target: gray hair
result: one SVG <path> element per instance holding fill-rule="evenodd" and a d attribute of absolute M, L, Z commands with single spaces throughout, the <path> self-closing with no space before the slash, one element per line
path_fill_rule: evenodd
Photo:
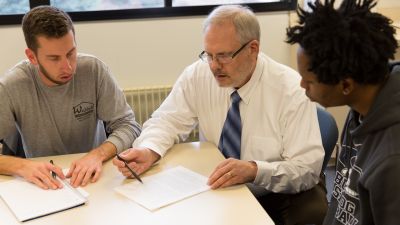
<path fill-rule="evenodd" d="M 220 24 L 226 22 L 232 22 L 236 30 L 238 41 L 243 44 L 251 40 L 255 40 L 260 41 L 260 26 L 258 21 L 253 11 L 249 8 L 245 6 L 237 5 L 223 5 L 215 8 L 208 16 L 205 20 L 203 24 L 203 33 L 207 29 L 209 25 L 214 24 Z"/>

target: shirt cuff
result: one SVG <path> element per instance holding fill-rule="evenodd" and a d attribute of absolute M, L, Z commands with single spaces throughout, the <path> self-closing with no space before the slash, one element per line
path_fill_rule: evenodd
<path fill-rule="evenodd" d="M 254 160 L 254 161 L 257 165 L 257 172 L 256 177 L 253 183 L 257 185 L 259 185 L 265 187 L 270 183 L 272 175 L 273 168 L 272 164 L 264 161 L 258 161 Z"/>
<path fill-rule="evenodd" d="M 114 144 L 117 150 L 117 153 L 121 153 L 122 151 L 126 150 L 124 146 L 124 143 L 118 138 L 114 136 L 109 136 L 106 141 L 106 142 L 110 142 L 110 143 Z"/>

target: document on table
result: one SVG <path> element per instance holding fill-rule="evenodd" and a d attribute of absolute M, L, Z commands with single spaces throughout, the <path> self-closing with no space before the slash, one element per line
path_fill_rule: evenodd
<path fill-rule="evenodd" d="M 44 190 L 21 178 L 17 178 L 12 180 L 3 182 L 0 183 L 0 196 L 9 208 L 14 214 L 18 221 L 22 222 L 69 209 L 75 207 L 85 204 L 87 200 L 88 193 L 80 189 L 76 189 L 72 187 L 67 183 L 69 181 L 62 181 L 64 186 L 62 189 L 52 190 Z"/>
<path fill-rule="evenodd" d="M 208 178 L 192 171 L 182 166 L 178 166 L 147 177 L 142 178 L 143 184 L 137 181 L 122 185 L 115 188 L 115 191 L 134 201 L 149 210 L 153 211 L 157 209 L 184 199 L 208 190 L 210 189 L 207 183 Z"/>

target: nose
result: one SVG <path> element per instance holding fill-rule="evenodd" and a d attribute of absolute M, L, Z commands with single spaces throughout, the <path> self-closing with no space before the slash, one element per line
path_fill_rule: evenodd
<path fill-rule="evenodd" d="M 307 86 L 306 82 L 302 79 L 301 80 L 300 85 L 302 88 L 307 90 Z"/>
<path fill-rule="evenodd" d="M 66 70 L 70 71 L 72 70 L 72 66 L 71 59 L 70 59 L 66 57 L 63 61 L 62 64 L 62 68 Z"/>
<path fill-rule="evenodd" d="M 214 70 L 221 69 L 222 65 L 218 60 L 217 56 L 216 58 L 215 56 L 210 62 L 209 60 L 209 65 L 211 70 Z"/>

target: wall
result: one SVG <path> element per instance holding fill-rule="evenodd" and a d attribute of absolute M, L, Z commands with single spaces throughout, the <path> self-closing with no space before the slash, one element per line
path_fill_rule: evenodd
<path fill-rule="evenodd" d="M 173 84 L 185 66 L 197 59 L 197 55 L 202 51 L 202 39 L 201 26 L 204 16 L 199 17 L 188 17 L 153 19 L 92 22 L 84 22 L 76 23 L 77 42 L 79 51 L 96 55 L 108 64 L 121 87 L 126 88 L 157 85 L 168 85 Z M 296 46 L 290 46 L 284 43 L 285 37 L 285 30 L 288 24 L 296 21 L 295 13 L 281 12 L 276 13 L 261 13 L 257 14 L 261 24 L 262 33 L 261 42 L 261 49 L 273 58 L 294 68 L 297 67 L 295 58 Z M 24 54 L 25 44 L 20 26 L 1 26 L 0 31 L 0 75 L 18 61 L 25 58 Z M 400 0 L 379 0 L 377 10 L 391 17 L 400 15 Z M 340 129 L 343 125 L 348 108 L 344 106 L 327 109 L 336 117 Z M 400 50 L 395 56 L 400 61 Z M 299 0 L 300 5 L 304 0 Z"/>
<path fill-rule="evenodd" d="M 121 87 L 126 88 L 157 85 L 173 84 L 185 66 L 198 59 L 197 55 L 203 50 L 202 43 L 202 23 L 204 16 L 199 17 L 188 17 L 153 19 L 92 22 L 80 22 L 75 24 L 78 47 L 79 51 L 96 55 L 108 64 Z M 290 59 L 290 46 L 284 43 L 285 35 L 285 30 L 288 24 L 288 15 L 286 11 L 277 13 L 266 13 L 258 14 L 262 30 L 261 49 L 278 61 L 289 65 Z M 25 44 L 20 26 L 0 27 L 0 75 L 20 60 L 25 58 L 24 52 Z"/>

